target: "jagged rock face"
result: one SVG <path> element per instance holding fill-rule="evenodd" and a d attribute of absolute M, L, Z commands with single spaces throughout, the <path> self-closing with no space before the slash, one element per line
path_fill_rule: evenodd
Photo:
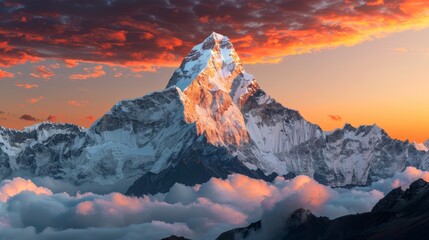
<path fill-rule="evenodd" d="M 236 82 L 242 82 L 248 80 L 252 81 L 254 77 L 245 72 L 241 64 L 238 56 L 228 38 L 214 33 L 202 43 L 194 47 L 188 55 L 183 61 L 180 67 L 174 74 L 167 86 L 176 86 L 182 90 L 185 109 L 185 118 L 188 123 L 196 123 L 198 134 L 206 136 L 209 143 L 216 145 L 240 145 L 249 141 L 249 138 L 244 121 L 237 102 L 245 92 L 236 86 L 241 84 Z M 235 82 L 235 89 L 231 88 Z M 248 87 L 242 84 L 242 88 Z"/>
<path fill-rule="evenodd" d="M 167 87 L 176 86 L 183 91 L 182 101 L 184 102 L 185 109 L 184 113 L 187 123 L 196 123 L 198 134 L 204 135 L 209 143 L 219 146 L 226 146 L 234 152 L 238 148 L 237 154 L 239 159 L 252 169 L 261 169 L 268 174 L 275 172 L 283 175 L 289 173 L 285 166 L 286 154 L 292 147 L 322 134 L 321 130 L 318 126 L 305 121 L 298 112 L 284 107 L 262 91 L 252 75 L 246 73 L 237 54 L 228 38 L 219 34 L 214 33 L 202 43 L 193 48 L 170 80 Z"/>
<path fill-rule="evenodd" d="M 229 173 L 236 172 L 263 179 L 273 173 L 280 175 L 306 174 L 325 184 L 336 186 L 351 184 L 365 184 L 373 180 L 388 177 L 410 165 L 429 170 L 429 153 L 417 150 L 407 142 L 393 140 L 379 128 L 365 126 L 356 129 L 349 125 L 330 134 L 323 133 L 320 127 L 307 121 L 296 111 L 286 108 L 265 93 L 259 86 L 251 74 L 246 73 L 235 50 L 227 37 L 214 33 L 200 44 L 193 48 L 173 75 L 165 89 L 136 99 L 121 101 L 87 130 L 68 124 L 40 124 L 22 131 L 0 128 L 0 173 L 2 178 L 25 174 L 63 178 L 78 184 L 89 182 L 104 184 L 113 184 L 124 179 L 133 181 L 142 176 L 146 180 L 139 183 L 155 179 L 163 191 L 176 181 L 195 184 L 209 177 L 222 177 Z M 179 169 L 194 166 L 194 160 L 198 169 L 202 169 L 205 174 L 189 173 L 189 176 L 203 176 L 194 181 L 171 177 L 172 172 L 184 172 Z M 219 157 L 210 155 L 222 154 L 227 161 L 213 160 Z M 168 176 L 168 184 L 159 176 Z"/>
<path fill-rule="evenodd" d="M 262 89 L 256 89 L 247 99 L 242 106 L 242 110 L 246 123 L 246 127 L 253 145 L 240 149 L 244 156 L 255 156 L 257 161 L 247 161 L 247 165 L 251 168 L 260 168 L 269 173 L 275 172 L 282 175 L 292 172 L 297 172 L 295 168 L 291 168 L 291 160 L 288 156 L 289 151 L 294 147 L 306 142 L 308 140 L 323 136 L 323 133 L 319 126 L 313 124 L 305 120 L 297 111 L 285 108 L 269 96 Z"/>
<path fill-rule="evenodd" d="M 181 98 L 181 90 L 172 87 L 160 92 L 156 92 L 141 98 L 121 101 L 117 104 L 88 130 L 87 138 L 89 143 L 77 160 L 81 164 L 77 164 L 78 169 L 73 172 L 79 175 L 74 177 L 85 180 L 95 179 L 95 181 L 102 183 L 112 183 L 123 178 L 136 178 L 149 171 L 157 173 L 171 164 L 170 159 L 184 149 L 190 147 L 197 138 L 195 124 L 187 124 L 183 113 L 184 107 Z M 88 167 L 88 163 L 93 163 L 93 167 Z"/>
<path fill-rule="evenodd" d="M 417 150 L 407 142 L 391 139 L 384 130 L 375 125 L 355 128 L 348 124 L 346 124 L 343 129 L 338 129 L 325 137 L 313 139 L 295 147 L 291 150 L 289 154 L 292 164 L 289 168 L 299 174 L 303 174 L 311 176 L 320 182 L 326 184 L 333 186 L 356 185 L 364 185 L 370 182 L 392 176 L 394 173 L 402 171 L 405 167 L 410 166 L 421 167 L 421 163 L 425 153 Z"/>
<path fill-rule="evenodd" d="M 429 183 L 428 183 L 422 179 L 418 179 L 410 185 L 410 187 L 404 191 L 400 187 L 395 189 L 390 192 L 373 207 L 372 212 L 395 212 L 396 214 L 407 215 L 413 215 L 423 213 L 429 213 Z"/>
<path fill-rule="evenodd" d="M 63 124 L 41 123 L 25 129 L 21 131 L 0 128 L 0 171 L 2 178 L 12 175 L 36 176 L 43 175 L 48 175 L 61 178 L 64 174 L 62 168 L 71 164 L 68 159 L 76 154 L 76 150 L 74 147 L 83 136 L 85 136 L 85 132 L 82 128 L 69 124 Z"/>

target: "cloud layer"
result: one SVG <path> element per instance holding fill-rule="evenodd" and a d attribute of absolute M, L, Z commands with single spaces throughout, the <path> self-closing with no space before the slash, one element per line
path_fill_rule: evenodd
<path fill-rule="evenodd" d="M 231 1 L 227 0 L 215 1 L 160 1 L 156 0 L 142 1 L 115 1 L 101 0 L 83 4 L 78 1 L 67 0 L 63 1 L 50 0 L 48 8 L 30 0 L 8 0 L 0 2 L 0 66 L 8 66 L 46 58 L 63 59 L 70 68 L 76 66 L 79 61 L 95 62 L 130 66 L 137 70 L 145 70 L 150 71 L 163 66 L 177 66 L 178 62 L 191 47 L 215 31 L 229 36 L 234 42 L 241 55 L 247 63 L 278 62 L 283 56 L 344 45 L 352 45 L 376 37 L 381 37 L 389 33 L 411 29 L 423 28 L 429 26 L 429 17 L 426 11 L 429 6 L 428 1 L 396 0 L 365 0 L 327 1 L 317 0 L 303 1 L 299 0 L 277 1 Z M 51 72 L 44 69 L 37 69 L 36 76 L 50 77 Z"/>
<path fill-rule="evenodd" d="M 408 167 L 403 173 L 399 173 L 392 178 L 375 183 L 371 187 L 351 189 L 332 189 L 318 183 L 306 176 L 299 176 L 291 180 L 277 178 L 272 184 L 235 174 L 224 180 L 214 179 L 201 185 L 190 187 L 179 184 L 174 185 L 168 193 L 138 198 L 125 196 L 119 193 L 112 193 L 104 195 L 89 193 L 70 195 L 66 193 L 56 193 L 45 187 L 35 185 L 32 181 L 19 178 L 2 181 L 0 185 L 0 237 L 22 239 L 26 238 L 37 239 L 71 239 L 83 234 L 91 239 L 157 239 L 174 234 L 196 239 L 213 239 L 226 230 L 247 225 L 261 218 L 265 221 L 282 220 L 295 209 L 301 207 L 309 209 L 316 214 L 333 218 L 347 214 L 369 211 L 375 203 L 394 187 L 402 186 L 406 187 L 414 180 L 422 177 L 429 181 L 429 173 Z M 269 224 L 269 232 L 276 232 L 276 224 Z"/>

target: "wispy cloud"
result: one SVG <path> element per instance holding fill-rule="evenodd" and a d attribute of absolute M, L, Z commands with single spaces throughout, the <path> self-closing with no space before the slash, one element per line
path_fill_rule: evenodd
<path fill-rule="evenodd" d="M 86 115 L 84 119 L 92 122 L 93 121 L 97 120 L 96 119 L 94 116 L 90 115 L 87 116 Z"/>
<path fill-rule="evenodd" d="M 76 107 L 84 107 L 89 105 L 89 101 L 85 100 L 71 100 L 67 101 L 68 104 Z"/>
<path fill-rule="evenodd" d="M 37 97 L 31 98 L 27 100 L 29 103 L 34 104 L 44 99 L 44 96 L 41 96 Z"/>
<path fill-rule="evenodd" d="M 86 73 L 82 74 L 72 74 L 70 77 L 70 79 L 75 80 L 84 80 L 92 78 L 98 78 L 105 75 L 106 74 L 104 70 L 103 71 L 103 66 L 99 65 L 92 68 L 93 69 L 87 68 L 84 69 Z"/>
<path fill-rule="evenodd" d="M 36 84 L 20 83 L 16 83 L 15 86 L 27 89 L 36 88 L 37 88 L 40 86 Z"/>
<path fill-rule="evenodd" d="M 5 78 L 13 78 L 14 76 L 15 75 L 11 73 L 3 70 L 0 70 L 0 79 Z"/>
<path fill-rule="evenodd" d="M 40 66 L 35 67 L 34 72 L 30 74 L 32 76 L 36 78 L 43 78 L 49 80 L 52 76 L 56 76 L 55 75 L 48 67 L 44 65 L 40 65 Z"/>
<path fill-rule="evenodd" d="M 342 117 L 338 115 L 328 115 L 329 118 L 334 121 L 342 121 Z"/>
<path fill-rule="evenodd" d="M 53 115 L 49 115 L 46 120 L 52 122 L 56 122 L 57 120 L 57 116 Z"/>

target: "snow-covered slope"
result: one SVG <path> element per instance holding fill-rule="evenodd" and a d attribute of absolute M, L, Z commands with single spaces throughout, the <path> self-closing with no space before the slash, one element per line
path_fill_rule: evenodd
<path fill-rule="evenodd" d="M 2 179 L 8 176 L 17 175 L 49 175 L 55 177 L 62 177 L 64 173 L 63 169 L 72 163 L 67 161 L 75 155 L 75 147 L 79 145 L 80 140 L 84 138 L 86 133 L 84 129 L 71 124 L 60 124 L 44 122 L 32 126 L 27 128 L 22 131 L 18 131 L 13 129 L 7 129 L 0 127 L 0 171 Z"/>
<path fill-rule="evenodd" d="M 295 147 L 290 151 L 289 156 L 292 165 L 287 167 L 298 174 L 303 174 L 311 176 L 319 181 L 319 182 L 333 186 L 341 186 L 351 184 L 363 185 L 375 180 L 392 176 L 396 172 L 401 171 L 408 166 L 422 167 L 422 161 L 424 157 L 424 153 L 415 149 L 414 146 L 407 141 L 402 141 L 390 138 L 384 130 L 375 125 L 367 126 L 354 127 L 347 123 L 343 129 L 338 129 L 322 138 L 315 138 L 305 143 Z"/>
<path fill-rule="evenodd" d="M 421 143 L 413 142 L 414 147 L 418 150 L 428 152 L 429 150 L 429 140 L 425 141 L 427 142 Z"/>
<path fill-rule="evenodd" d="M 18 175 L 50 176 L 65 179 L 77 184 L 92 182 L 103 184 L 114 184 L 125 179 L 132 181 L 142 176 L 132 189 L 150 185 L 152 192 L 166 188 L 178 181 L 194 185 L 213 176 L 222 177 L 234 172 L 268 180 L 277 174 L 305 174 L 331 185 L 364 184 L 371 180 L 390 176 L 409 165 L 429 168 L 429 156 L 422 151 L 418 151 L 409 143 L 391 139 L 383 130 L 375 126 L 364 126 L 356 129 L 348 125 L 343 129 L 325 134 L 318 126 L 307 121 L 296 111 L 284 107 L 260 88 L 253 76 L 245 71 L 238 55 L 229 39 L 225 36 L 215 33 L 193 48 L 173 75 L 165 89 L 139 98 L 121 101 L 89 128 L 85 130 L 73 125 L 44 123 L 19 131 L 0 128 L 0 174 L 2 178 Z"/>

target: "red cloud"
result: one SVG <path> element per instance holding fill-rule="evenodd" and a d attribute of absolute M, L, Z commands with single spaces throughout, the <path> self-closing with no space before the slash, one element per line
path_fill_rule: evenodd
<path fill-rule="evenodd" d="M 93 121 L 97 120 L 96 119 L 94 116 L 88 115 L 87 117 L 86 115 L 84 119 L 92 122 Z"/>
<path fill-rule="evenodd" d="M 47 117 L 47 121 L 54 122 L 58 121 L 57 120 L 57 116 L 51 115 L 50 115 Z"/>
<path fill-rule="evenodd" d="M 342 120 L 341 116 L 337 115 L 328 115 L 329 118 L 334 121 L 342 121 Z"/>
<path fill-rule="evenodd" d="M 104 70 L 103 72 L 103 66 L 99 65 L 100 66 L 95 66 L 92 70 L 88 68 L 83 69 L 87 72 L 84 74 L 74 74 L 70 76 L 70 79 L 75 80 L 85 80 L 91 78 L 98 78 L 105 75 L 106 74 Z"/>
<path fill-rule="evenodd" d="M 32 84 L 24 83 L 24 84 L 16 83 L 15 86 L 24 88 L 26 89 L 37 88 L 40 86 L 36 84 Z"/>
<path fill-rule="evenodd" d="M 43 65 L 42 65 L 35 67 L 35 72 L 31 74 L 30 75 L 36 78 L 38 78 L 51 79 L 49 78 L 55 75 L 48 67 L 47 67 Z"/>
<path fill-rule="evenodd" d="M 0 1 L 0 7 L 3 11 L 0 17 L 0 66 L 9 66 L 42 59 L 64 59 L 69 67 L 76 66 L 76 62 L 93 62 L 106 64 L 127 66 L 137 71 L 152 71 L 159 67 L 170 67 L 177 66 L 182 58 L 192 47 L 214 31 L 227 35 L 236 43 L 236 47 L 245 63 L 277 62 L 287 55 L 304 53 L 334 47 L 352 45 L 391 33 L 411 29 L 421 29 L 429 26 L 428 1 L 399 0 L 395 1 L 371 0 L 355 1 L 357 0 L 337 1 L 311 0 L 267 1 L 250 0 L 239 3 L 227 0 L 211 1 L 198 1 L 186 0 L 174 2 L 154 1 L 149 4 L 144 1 L 112 1 L 110 5 L 102 1 L 91 4 L 82 4 L 78 1 L 52 1 L 49 8 L 44 8 L 23 0 L 17 0 L 15 6 Z M 75 79 L 87 79 L 87 74 L 80 74 Z M 14 8 L 20 6 L 19 11 Z"/>
<path fill-rule="evenodd" d="M 14 76 L 15 75 L 11 73 L 6 71 L 0 70 L 0 79 L 5 78 L 13 78 Z"/>
<path fill-rule="evenodd" d="M 28 99 L 28 102 L 32 104 L 34 104 L 42 100 L 43 98 L 44 100 L 44 96 L 41 96 L 37 97 Z"/>
<path fill-rule="evenodd" d="M 183 45 L 183 41 L 180 39 L 176 37 L 172 37 L 170 38 L 160 38 L 156 40 L 156 45 L 157 43 L 158 47 L 164 48 L 168 50 L 172 50 L 176 47 L 182 46 Z"/>
<path fill-rule="evenodd" d="M 34 52 L 35 51 L 30 51 L 27 49 L 22 49 L 16 48 L 12 46 L 7 41 L 4 41 L 0 42 L 0 67 L 9 67 L 18 64 L 22 64 L 28 62 L 28 61 L 33 62 L 41 60 L 41 58 L 37 56 Z M 5 36 L 0 27 L 0 39 Z M 1 20 L 1 15 L 0 18 Z"/>
<path fill-rule="evenodd" d="M 68 104 L 76 107 L 84 107 L 89 105 L 89 101 L 83 100 L 71 100 L 67 101 Z"/>

